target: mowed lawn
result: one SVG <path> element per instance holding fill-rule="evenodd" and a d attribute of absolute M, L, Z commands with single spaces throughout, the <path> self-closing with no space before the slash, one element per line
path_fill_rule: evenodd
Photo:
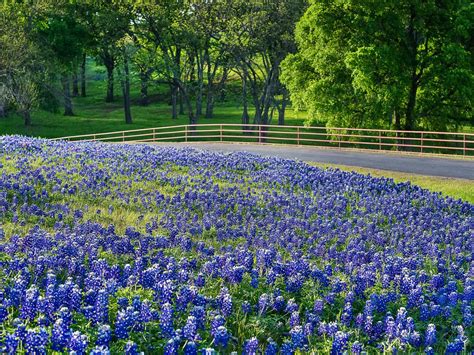
<path fill-rule="evenodd" d="M 17 134 L 47 138 L 53 138 L 65 136 L 97 133 L 185 124 L 189 122 L 186 112 L 177 119 L 172 119 L 171 114 L 172 110 L 169 97 L 169 88 L 164 85 L 150 85 L 149 89 L 150 103 L 147 107 L 138 105 L 140 95 L 139 88 L 140 84 L 137 80 L 132 83 L 132 108 L 133 124 L 126 124 L 124 120 L 120 82 L 115 79 L 115 101 L 111 103 L 105 102 L 106 88 L 105 75 L 102 68 L 90 62 L 88 68 L 87 98 L 79 97 L 73 98 L 75 116 L 63 116 L 63 106 L 59 106 L 59 112 L 53 113 L 38 109 L 32 113 L 32 127 L 25 127 L 20 116 L 12 114 L 5 118 L 0 118 L 0 134 Z M 214 117 L 210 119 L 202 117 L 198 119 L 198 123 L 240 123 L 242 114 L 242 101 L 239 95 L 240 91 L 240 82 L 231 81 L 222 100 L 216 100 Z M 297 112 L 288 107 L 286 115 L 286 125 L 303 125 L 307 116 L 306 112 Z M 273 124 L 277 124 L 277 113 L 275 112 Z M 202 107 L 205 112 L 205 100 Z M 251 118 L 253 113 L 249 106 Z"/>

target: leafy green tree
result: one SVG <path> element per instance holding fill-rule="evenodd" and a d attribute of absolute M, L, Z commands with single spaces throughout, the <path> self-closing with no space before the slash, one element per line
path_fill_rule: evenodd
<path fill-rule="evenodd" d="M 2 4 L 0 8 L 0 110 L 2 114 L 6 114 L 6 107 L 12 106 L 23 118 L 25 126 L 31 126 L 31 113 L 39 104 L 39 95 L 43 77 L 46 71 L 46 63 L 39 47 L 34 40 L 35 28 L 34 24 L 37 17 L 45 8 L 37 4 L 22 4 L 14 5 Z"/>
<path fill-rule="evenodd" d="M 114 73 L 119 57 L 123 54 L 121 49 L 117 48 L 117 44 L 129 31 L 131 19 L 134 13 L 123 10 L 129 6 L 119 1 L 99 1 L 95 2 L 87 2 L 83 5 L 83 19 L 89 34 L 92 39 L 90 45 L 90 51 L 98 60 L 102 64 L 106 67 L 107 75 L 107 90 L 105 102 L 114 102 Z"/>
<path fill-rule="evenodd" d="M 419 127 L 442 129 L 457 125 L 460 121 L 473 119 L 472 102 L 474 95 L 474 83 L 472 51 L 472 38 L 474 19 L 474 8 L 469 0 L 428 1 L 410 0 L 359 1 L 355 0 L 330 1 L 326 0 L 312 0 L 310 6 L 298 23 L 296 34 L 298 53 L 289 55 L 282 64 L 282 79 L 289 89 L 294 104 L 308 109 L 312 119 L 327 121 L 329 125 L 403 128 L 409 130 Z"/>
<path fill-rule="evenodd" d="M 285 57 L 296 50 L 294 36 L 295 24 L 306 8 L 307 4 L 305 0 L 282 0 L 267 2 L 249 2 L 241 0 L 232 2 L 229 10 L 232 17 L 228 22 L 228 30 L 223 40 L 232 56 L 235 67 L 242 79 L 244 107 L 243 124 L 248 123 L 246 100 L 247 91 L 249 92 L 255 109 L 254 123 L 268 124 L 271 120 L 271 113 L 278 103 L 276 98 L 282 91 L 280 83 L 280 64 Z M 286 103 L 280 107 L 282 117 Z"/>
<path fill-rule="evenodd" d="M 49 9 L 49 12 L 45 15 L 47 19 L 38 32 L 38 37 L 45 55 L 48 55 L 57 65 L 63 90 L 64 110 L 64 115 L 69 116 L 74 115 L 71 94 L 71 75 L 76 71 L 78 62 L 82 59 L 85 44 L 88 33 L 85 27 L 77 20 L 79 9 L 73 3 L 63 3 L 62 5 Z"/>

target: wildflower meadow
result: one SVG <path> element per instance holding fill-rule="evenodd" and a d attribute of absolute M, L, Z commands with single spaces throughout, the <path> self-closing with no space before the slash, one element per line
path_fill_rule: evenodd
<path fill-rule="evenodd" d="M 231 354 L 420 354 L 472 354 L 473 348 L 472 308 L 474 297 L 474 265 L 473 261 L 474 205 L 404 183 L 398 185 L 391 180 L 331 169 L 323 170 L 297 161 L 261 157 L 245 153 L 219 154 L 194 149 L 157 146 L 54 141 L 16 136 L 0 137 L 0 354 Z"/>

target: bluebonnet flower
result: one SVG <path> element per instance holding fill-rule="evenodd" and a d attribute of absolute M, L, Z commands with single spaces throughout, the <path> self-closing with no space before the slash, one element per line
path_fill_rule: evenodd
<path fill-rule="evenodd" d="M 187 342 L 184 348 L 184 354 L 187 355 L 197 355 L 198 353 L 198 348 L 195 342 L 191 341 Z"/>
<path fill-rule="evenodd" d="M 216 330 L 214 336 L 214 342 L 216 346 L 226 348 L 228 344 L 230 337 L 230 335 L 228 331 L 225 327 L 221 325 Z"/>
<path fill-rule="evenodd" d="M 197 334 L 197 329 L 196 318 L 193 316 L 189 316 L 183 329 L 183 335 L 186 339 L 190 340 L 194 340 Z"/>
<path fill-rule="evenodd" d="M 173 319 L 173 310 L 171 304 L 167 303 L 162 306 L 161 314 L 160 315 L 160 319 L 159 319 L 161 331 L 164 337 L 170 337 L 172 336 L 174 332 Z"/>
<path fill-rule="evenodd" d="M 267 341 L 267 346 L 265 350 L 265 355 L 277 355 L 278 353 L 278 346 L 276 342 L 271 338 L 270 337 Z"/>
<path fill-rule="evenodd" d="M 355 355 L 358 355 L 362 353 L 363 349 L 363 344 L 357 341 L 356 341 L 352 344 L 351 349 L 351 353 Z"/>
<path fill-rule="evenodd" d="M 259 347 L 259 343 L 257 339 L 258 338 L 253 337 L 245 342 L 243 352 L 243 354 L 248 355 L 256 355 Z"/>
<path fill-rule="evenodd" d="M 78 354 L 84 354 L 86 349 L 88 345 L 88 339 L 86 335 L 82 334 L 78 331 L 74 331 L 76 332 L 73 332 L 68 345 L 69 348 L 74 351 Z"/>
<path fill-rule="evenodd" d="M 306 338 L 304 334 L 303 328 L 300 326 L 294 326 L 290 331 L 290 335 L 292 344 L 294 349 L 299 349 L 303 348 L 306 344 Z"/>
<path fill-rule="evenodd" d="M 108 347 L 112 337 L 111 328 L 109 325 L 104 324 L 104 325 L 99 326 L 98 330 L 98 334 L 97 337 L 96 344 L 100 346 L 106 346 Z"/>
<path fill-rule="evenodd" d="M 339 331 L 335 334 L 331 350 L 331 354 L 343 354 L 347 347 L 348 339 L 348 335 L 341 331 Z"/>
<path fill-rule="evenodd" d="M 66 322 L 62 318 L 58 318 L 54 324 L 52 329 L 51 338 L 51 348 L 56 351 L 62 351 L 66 347 L 69 342 L 71 335 L 71 331 Z"/>
<path fill-rule="evenodd" d="M 126 344 L 124 350 L 125 354 L 128 355 L 137 355 L 140 353 L 138 347 L 138 345 L 134 342 L 129 340 Z"/>
<path fill-rule="evenodd" d="M 245 314 L 250 314 L 252 312 L 252 308 L 251 304 L 247 301 L 243 301 L 241 306 L 242 308 L 242 312 Z"/>
<path fill-rule="evenodd" d="M 436 328 L 434 324 L 429 324 L 426 330 L 425 337 L 425 344 L 428 348 L 428 346 L 433 346 L 436 342 Z"/>

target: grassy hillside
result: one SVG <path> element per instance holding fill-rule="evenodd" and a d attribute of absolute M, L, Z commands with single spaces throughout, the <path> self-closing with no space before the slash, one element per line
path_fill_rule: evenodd
<path fill-rule="evenodd" d="M 24 126 L 21 118 L 13 114 L 6 118 L 0 119 L 0 134 L 18 134 L 48 138 L 93 133 L 183 124 L 188 122 L 187 115 L 182 115 L 176 120 L 171 119 L 171 106 L 169 102 L 168 87 L 164 86 L 151 85 L 149 90 L 151 105 L 144 107 L 138 105 L 139 93 L 139 82 L 133 82 L 132 89 L 132 105 L 133 124 L 127 125 L 124 121 L 120 83 L 116 80 L 115 85 L 116 100 L 112 103 L 105 103 L 106 83 L 104 69 L 91 63 L 88 67 L 88 75 L 87 98 L 78 97 L 73 99 L 75 116 L 71 117 L 63 116 L 61 106 L 58 113 L 53 113 L 42 110 L 36 110 L 32 116 L 32 126 L 27 128 Z M 238 83 L 231 83 L 223 101 L 216 103 L 214 118 L 210 119 L 200 118 L 199 123 L 240 123 L 242 107 L 238 93 Z M 306 112 L 295 112 L 291 108 L 287 110 L 287 125 L 302 125 L 306 117 Z"/>

